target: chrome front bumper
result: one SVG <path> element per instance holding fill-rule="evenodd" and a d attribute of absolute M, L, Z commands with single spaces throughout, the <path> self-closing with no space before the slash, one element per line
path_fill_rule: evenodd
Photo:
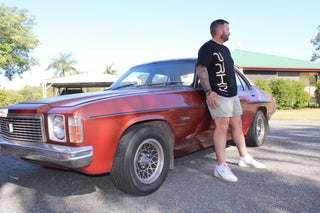
<path fill-rule="evenodd" d="M 16 142 L 6 141 L 4 138 L 0 137 L 0 149 L 3 153 L 21 158 L 43 162 L 47 163 L 51 163 L 65 167 L 70 168 L 77 168 L 86 166 L 90 164 L 92 160 L 93 156 L 93 146 L 77 147 L 72 147 L 61 145 L 50 144 L 35 142 Z"/>

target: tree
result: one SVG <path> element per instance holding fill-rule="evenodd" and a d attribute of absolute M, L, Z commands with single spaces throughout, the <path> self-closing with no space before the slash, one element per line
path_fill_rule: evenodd
<path fill-rule="evenodd" d="M 316 36 L 312 41 L 311 39 L 311 43 L 315 46 L 316 46 L 316 51 L 317 52 L 313 53 L 311 60 L 311 61 L 315 61 L 319 59 L 320 57 L 320 24 L 317 29 L 319 30 L 318 34 Z"/>
<path fill-rule="evenodd" d="M 32 86 L 25 86 L 25 87 L 18 90 L 17 93 L 21 95 L 23 97 L 23 101 L 32 100 L 42 98 L 41 89 L 40 87 L 34 86 L 30 87 Z"/>
<path fill-rule="evenodd" d="M 0 106 L 5 106 L 17 103 L 23 100 L 23 96 L 21 94 L 17 94 L 16 92 L 12 90 L 8 90 L 0 89 Z"/>
<path fill-rule="evenodd" d="M 38 64 L 37 60 L 31 56 L 32 51 L 39 45 L 39 41 L 36 37 L 32 32 L 33 26 L 35 25 L 34 18 L 28 16 L 28 11 L 23 9 L 19 9 L 16 7 L 7 7 L 2 4 L 0 7 L 0 74 L 5 76 L 7 79 L 12 80 L 16 74 L 20 77 L 24 72 L 30 70 L 31 67 Z"/>
<path fill-rule="evenodd" d="M 55 69 L 56 70 L 54 76 L 57 77 L 65 77 L 66 75 L 67 72 L 69 74 L 67 75 L 78 74 L 78 72 L 75 67 L 73 66 L 77 64 L 77 61 L 72 59 L 71 58 L 72 53 L 63 53 L 65 54 L 60 53 L 60 57 L 58 58 L 52 59 L 52 63 L 48 66 L 46 70 L 53 69 Z"/>
<path fill-rule="evenodd" d="M 118 75 L 118 71 L 115 70 L 111 67 L 115 64 L 114 63 L 108 66 L 107 67 L 104 73 L 105 74 Z"/>

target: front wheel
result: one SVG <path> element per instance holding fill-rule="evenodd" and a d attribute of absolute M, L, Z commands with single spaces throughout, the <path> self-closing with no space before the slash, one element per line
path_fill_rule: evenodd
<path fill-rule="evenodd" d="M 267 120 L 265 116 L 262 111 L 257 111 L 257 112 L 252 123 L 248 132 L 246 136 L 246 143 L 248 146 L 252 146 L 256 147 L 261 146 L 264 142 L 266 135 L 268 131 L 268 125 Z"/>
<path fill-rule="evenodd" d="M 116 154 L 111 171 L 111 177 L 114 184 L 119 190 L 135 195 L 147 195 L 152 193 L 160 187 L 164 181 L 167 175 L 169 167 L 170 156 L 168 143 L 162 132 L 153 126 L 142 126 L 138 128 L 134 128 L 123 136 L 119 142 Z"/>

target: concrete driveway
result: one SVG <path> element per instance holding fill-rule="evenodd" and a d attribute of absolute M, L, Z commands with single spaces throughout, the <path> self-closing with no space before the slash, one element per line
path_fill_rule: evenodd
<path fill-rule="evenodd" d="M 25 162 L 13 157 L 0 153 L 0 212 L 97 212 L 233 212 L 320 212 L 320 122 L 271 121 L 271 130 L 264 145 L 257 148 L 249 148 L 250 154 L 267 165 L 266 169 L 241 168 L 237 166 L 238 155 L 236 148 L 232 146 L 227 148 L 226 153 L 229 164 L 235 174 L 239 179 L 238 183 L 226 183 L 216 179 L 212 175 L 216 160 L 211 147 L 183 157 L 177 158 L 175 162 L 175 169 L 171 170 L 163 186 L 154 194 L 144 197 L 136 197 L 122 193 L 113 186 L 109 175 L 93 176 L 84 175 L 74 172 L 51 169 Z"/>

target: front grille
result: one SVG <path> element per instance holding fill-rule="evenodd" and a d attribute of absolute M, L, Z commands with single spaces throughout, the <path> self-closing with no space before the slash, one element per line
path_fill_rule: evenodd
<path fill-rule="evenodd" d="M 5 138 L 9 140 L 37 142 L 45 142 L 44 121 L 43 116 L 38 114 L 39 115 L 27 115 L 13 114 L 9 114 L 5 117 L 0 117 L 0 135 Z"/>

